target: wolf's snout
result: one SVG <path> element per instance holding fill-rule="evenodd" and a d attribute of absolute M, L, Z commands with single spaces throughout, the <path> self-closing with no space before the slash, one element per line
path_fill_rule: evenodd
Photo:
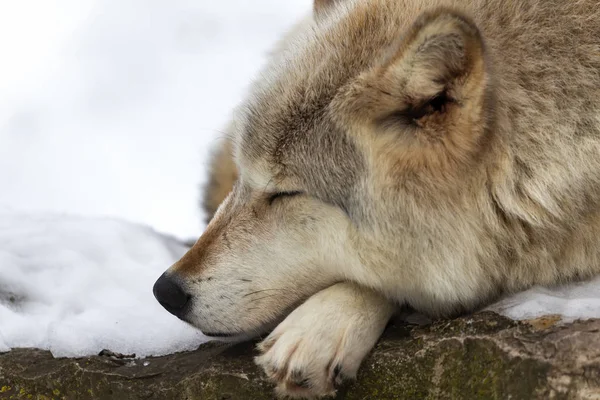
<path fill-rule="evenodd" d="M 171 277 L 165 273 L 157 280 L 153 288 L 154 295 L 157 300 L 167 311 L 180 318 L 190 297 L 187 293 L 185 293 L 179 284 Z"/>

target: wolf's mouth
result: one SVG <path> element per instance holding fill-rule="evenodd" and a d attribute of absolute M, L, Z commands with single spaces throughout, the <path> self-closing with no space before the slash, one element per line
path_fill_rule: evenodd
<path fill-rule="evenodd" d="M 241 335 L 238 333 L 230 333 L 212 332 L 201 332 L 206 336 L 218 338 L 229 338 L 238 337 Z"/>

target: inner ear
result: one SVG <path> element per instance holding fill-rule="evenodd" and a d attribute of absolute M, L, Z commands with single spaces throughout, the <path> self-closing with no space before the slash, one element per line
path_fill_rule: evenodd
<path fill-rule="evenodd" d="M 414 122 L 431 115 L 438 113 L 445 113 L 449 104 L 454 102 L 455 100 L 449 95 L 447 90 L 445 90 L 428 99 L 422 99 L 417 103 L 413 104 L 409 104 L 404 114 L 408 118 Z"/>
<path fill-rule="evenodd" d="M 424 126 L 432 117 L 439 116 L 439 119 L 444 119 L 447 112 L 456 102 L 448 93 L 449 92 L 445 90 L 429 98 L 416 100 L 407 102 L 405 106 L 382 116 L 377 121 L 378 125 L 386 127 L 409 126 Z"/>

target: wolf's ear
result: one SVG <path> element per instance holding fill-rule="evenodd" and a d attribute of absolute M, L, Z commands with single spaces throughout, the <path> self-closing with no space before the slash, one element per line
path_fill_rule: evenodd
<path fill-rule="evenodd" d="M 316 18 L 317 18 L 328 9 L 334 5 L 334 4 L 339 2 L 341 0 L 314 0 L 313 7 L 313 11 Z"/>
<path fill-rule="evenodd" d="M 363 78 L 362 105 L 355 103 L 354 107 L 362 107 L 361 114 L 368 113 L 368 118 L 387 125 L 401 125 L 418 127 L 438 136 L 449 130 L 467 130 L 464 124 L 481 122 L 488 83 L 483 40 L 477 27 L 470 19 L 454 11 L 444 9 L 422 15 L 408 31 L 400 45 L 393 50 L 380 68 Z"/>

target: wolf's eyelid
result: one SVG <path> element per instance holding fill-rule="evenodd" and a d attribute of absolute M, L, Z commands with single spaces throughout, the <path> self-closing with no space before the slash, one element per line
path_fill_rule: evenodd
<path fill-rule="evenodd" d="M 284 197 L 291 197 L 303 194 L 303 192 L 299 191 L 290 191 L 288 192 L 278 192 L 273 194 L 269 196 L 268 200 L 269 204 L 272 204 L 276 199 Z"/>

